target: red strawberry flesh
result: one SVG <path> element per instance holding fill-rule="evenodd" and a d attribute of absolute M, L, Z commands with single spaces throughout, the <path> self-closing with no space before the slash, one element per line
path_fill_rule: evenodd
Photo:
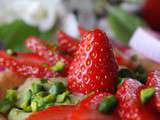
<path fill-rule="evenodd" d="M 156 70 L 157 71 L 153 71 L 148 74 L 147 83 L 146 82 L 147 86 L 151 87 L 155 87 L 156 91 L 155 90 L 155 94 L 152 98 L 151 102 L 160 113 L 160 71 Z"/>
<path fill-rule="evenodd" d="M 62 50 L 67 52 L 71 54 L 75 53 L 76 49 L 77 50 L 79 42 L 79 40 L 78 40 L 74 38 L 73 38 L 65 33 L 61 31 L 58 33 L 58 47 Z"/>
<path fill-rule="evenodd" d="M 117 91 L 116 93 L 116 97 L 117 97 L 119 101 L 119 105 L 118 112 L 121 118 L 121 119 L 126 120 L 158 120 L 158 117 L 160 117 L 154 109 L 152 109 L 152 106 L 148 105 L 142 105 L 140 101 L 140 97 L 139 96 L 140 90 L 144 88 L 144 84 L 143 86 L 139 81 L 131 79 L 127 79 L 129 80 L 124 80 L 124 82 L 119 86 Z"/>

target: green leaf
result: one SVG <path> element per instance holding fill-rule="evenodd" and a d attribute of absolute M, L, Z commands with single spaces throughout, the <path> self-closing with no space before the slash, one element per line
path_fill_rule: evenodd
<path fill-rule="evenodd" d="M 126 11 L 118 7 L 112 7 L 109 11 L 109 13 L 108 20 L 113 32 L 118 40 L 120 40 L 125 43 L 127 43 L 129 39 L 133 33 L 137 28 L 138 27 L 143 26 L 147 26 L 145 22 L 139 17 L 133 14 L 129 13 Z"/>
<path fill-rule="evenodd" d="M 108 20 L 109 24 L 110 24 L 111 30 L 112 31 L 114 35 L 117 39 L 118 40 L 122 41 L 122 42 L 127 44 L 129 39 L 132 34 L 131 32 L 126 29 L 124 25 L 119 22 L 118 19 L 117 20 L 114 16 L 110 15 L 107 20 Z"/>
<path fill-rule="evenodd" d="M 27 25 L 27 24 L 20 20 L 17 20 L 9 24 L 0 25 L 0 42 L 3 43 L 6 49 L 11 49 L 15 51 L 28 51 L 24 45 L 24 40 L 28 38 L 30 36 L 35 36 L 42 37 L 42 39 L 49 40 L 51 40 L 51 35 L 54 30 L 55 32 L 55 28 L 54 28 L 51 30 L 47 32 L 40 32 L 38 28 L 36 27 Z"/>

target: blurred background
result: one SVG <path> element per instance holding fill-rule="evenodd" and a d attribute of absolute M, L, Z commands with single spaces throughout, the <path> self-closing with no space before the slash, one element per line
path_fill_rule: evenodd
<path fill-rule="evenodd" d="M 108 35 L 113 43 L 119 46 L 125 46 L 125 49 L 128 45 L 130 40 L 134 34 L 137 29 L 142 28 L 148 30 L 157 35 L 159 35 L 160 27 L 160 0 L 0 0 L 0 48 L 2 49 L 6 48 L 7 49 L 26 51 L 23 42 L 27 37 L 31 35 L 38 36 L 43 39 L 56 42 L 56 37 L 57 31 L 62 30 L 68 34 L 73 37 L 79 38 L 79 34 L 78 27 L 82 27 L 86 29 L 99 28 L 103 29 Z"/>

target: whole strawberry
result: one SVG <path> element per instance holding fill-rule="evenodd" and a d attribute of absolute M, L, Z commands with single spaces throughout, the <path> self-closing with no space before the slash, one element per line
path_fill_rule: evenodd
<path fill-rule="evenodd" d="M 151 102 L 158 111 L 160 112 L 160 71 L 156 70 L 157 71 L 153 71 L 148 74 L 147 82 L 147 86 L 151 87 L 155 87 L 155 91 L 156 89 L 155 94 L 152 99 Z"/>
<path fill-rule="evenodd" d="M 150 104 L 146 104 L 142 103 L 141 99 L 140 98 L 140 94 L 142 90 L 145 90 L 144 87 L 139 81 L 131 79 L 127 79 L 122 82 L 118 88 L 117 93 L 116 91 L 116 96 L 119 102 L 119 105 L 118 112 L 122 120 L 158 120 L 159 116 L 158 112 L 155 111 Z"/>
<path fill-rule="evenodd" d="M 109 90 L 113 90 L 114 84 L 117 78 L 117 75 L 118 67 L 113 54 L 112 48 L 107 37 L 105 33 L 99 29 L 95 29 L 95 30 L 89 32 L 83 36 L 82 40 L 78 49 L 75 55 L 75 57 L 71 64 L 69 71 L 68 82 L 68 86 L 71 91 L 74 92 L 88 93 L 95 90 L 104 90 L 108 89 Z"/>

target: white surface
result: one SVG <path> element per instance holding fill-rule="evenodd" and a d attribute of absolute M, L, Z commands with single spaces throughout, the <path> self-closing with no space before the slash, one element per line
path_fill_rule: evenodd
<path fill-rule="evenodd" d="M 135 32 L 131 39 L 129 43 L 130 47 L 132 48 L 146 57 L 150 59 L 156 61 L 154 62 L 160 63 L 160 41 L 159 37 L 156 36 L 155 33 L 153 33 L 147 30 L 142 28 L 138 28 Z"/>

